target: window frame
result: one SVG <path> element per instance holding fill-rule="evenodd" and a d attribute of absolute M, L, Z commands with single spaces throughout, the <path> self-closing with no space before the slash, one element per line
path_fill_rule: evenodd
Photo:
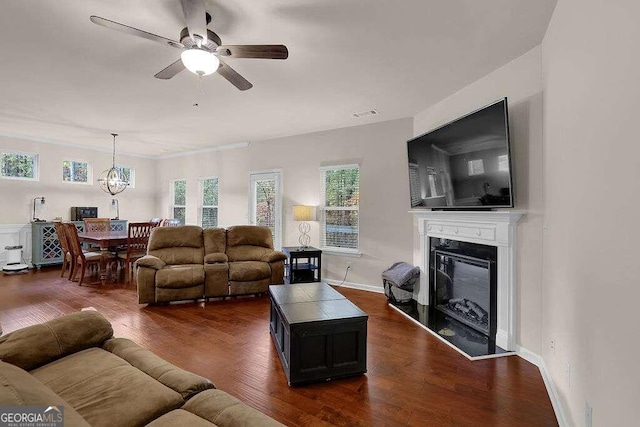
<path fill-rule="evenodd" d="M 359 212 L 360 200 L 360 164 L 341 164 L 339 165 L 324 166 L 320 167 L 320 203 L 319 207 L 320 213 L 319 223 L 320 231 L 320 249 L 325 252 L 335 253 L 339 254 L 361 256 L 360 237 L 360 226 L 361 220 Z M 343 207 L 326 207 L 326 173 L 329 171 L 346 170 L 348 169 L 358 169 L 358 191 L 359 197 L 357 206 Z M 358 212 L 358 222 L 357 229 L 356 248 L 348 248 L 332 246 L 327 246 L 325 233 L 326 227 L 326 215 L 327 211 L 354 211 Z"/>
<path fill-rule="evenodd" d="M 127 186 L 127 188 L 135 188 L 135 168 L 131 166 L 120 164 L 116 164 L 115 167 L 119 169 L 122 174 L 123 169 L 128 169 L 129 171 L 129 182 Z"/>
<path fill-rule="evenodd" d="M 207 177 L 199 177 L 198 180 L 199 188 L 198 211 L 198 223 L 200 227 L 204 228 L 203 219 L 204 219 L 203 210 L 205 208 L 215 208 L 217 213 L 216 218 L 216 224 L 210 228 L 215 228 L 219 227 L 219 181 L 220 183 L 219 177 L 215 176 L 209 176 Z M 204 205 L 204 182 L 208 180 L 213 180 L 216 179 L 216 191 L 218 195 L 217 200 L 218 203 L 215 205 Z"/>
<path fill-rule="evenodd" d="M 184 208 L 185 214 L 185 219 L 182 225 L 186 225 L 187 211 L 187 179 L 175 179 L 170 181 L 170 196 L 169 217 L 170 219 L 176 218 L 174 210 L 176 208 Z M 175 183 L 181 181 L 185 183 L 185 205 L 180 205 L 176 204 L 175 193 Z"/>
<path fill-rule="evenodd" d="M 33 178 L 27 177 L 7 176 L 0 174 L 0 179 L 18 180 L 25 181 L 39 181 L 39 166 L 40 168 L 39 155 L 36 153 L 27 152 L 16 150 L 0 149 L 0 154 L 6 154 L 24 156 L 31 156 L 33 165 L 34 176 Z"/>
<path fill-rule="evenodd" d="M 93 170 L 92 165 L 89 161 L 77 159 L 71 159 L 67 158 L 62 160 L 62 182 L 65 183 L 72 184 L 89 185 L 93 185 Z M 66 161 L 76 163 L 85 163 L 87 166 L 87 182 L 77 181 L 64 181 L 64 162 Z"/>

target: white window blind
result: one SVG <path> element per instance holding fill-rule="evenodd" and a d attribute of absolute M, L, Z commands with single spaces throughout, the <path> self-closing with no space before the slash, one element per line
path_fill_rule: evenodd
<path fill-rule="evenodd" d="M 172 203 L 170 207 L 171 216 L 175 219 L 179 219 L 181 225 L 185 225 L 186 215 L 186 180 L 175 180 L 171 182 L 171 199 Z"/>
<path fill-rule="evenodd" d="M 200 178 L 200 190 L 199 223 L 203 228 L 212 228 L 218 226 L 218 178 L 214 177 L 209 178 Z"/>
<path fill-rule="evenodd" d="M 322 181 L 321 186 L 321 204 L 322 212 L 320 224 L 320 241 L 323 249 L 350 252 L 357 252 L 359 248 L 359 165 L 346 165 L 321 168 Z"/>

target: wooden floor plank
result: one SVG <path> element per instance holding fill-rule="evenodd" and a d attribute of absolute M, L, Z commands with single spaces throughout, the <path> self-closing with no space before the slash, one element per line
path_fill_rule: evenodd
<path fill-rule="evenodd" d="M 383 295 L 346 288 L 336 289 L 369 314 L 368 331 L 367 375 L 290 388 L 269 334 L 269 298 L 264 296 L 156 306 L 138 305 L 135 286 L 120 283 L 101 285 L 98 280 L 82 286 L 59 277 L 59 268 L 44 268 L 24 274 L 0 277 L 0 320 L 5 333 L 92 306 L 112 322 L 115 335 L 132 339 L 172 363 L 210 379 L 220 388 L 236 396 L 248 404 L 288 425 L 399 426 L 553 426 L 557 423 L 539 371 L 535 366 L 516 356 L 471 362 L 389 307 Z"/>

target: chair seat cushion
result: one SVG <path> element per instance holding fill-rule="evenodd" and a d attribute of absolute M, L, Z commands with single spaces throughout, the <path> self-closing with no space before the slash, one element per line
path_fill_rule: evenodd
<path fill-rule="evenodd" d="M 143 425 L 164 414 L 181 406 L 184 401 L 179 393 L 164 385 L 112 353 L 98 348 L 92 348 L 68 356 L 31 371 L 34 376 L 65 400 L 92 426 L 104 426 L 113 427 L 117 425 L 128 426 Z"/>
<path fill-rule="evenodd" d="M 184 265 L 168 265 L 157 271 L 156 276 L 156 286 L 159 288 L 166 288 L 177 289 L 195 286 L 203 284 L 205 280 L 204 264 L 186 264 Z"/>
<path fill-rule="evenodd" d="M 253 281 L 271 278 L 271 270 L 268 263 L 259 261 L 241 261 L 239 262 L 235 262 L 229 263 L 229 279 L 232 281 Z"/>

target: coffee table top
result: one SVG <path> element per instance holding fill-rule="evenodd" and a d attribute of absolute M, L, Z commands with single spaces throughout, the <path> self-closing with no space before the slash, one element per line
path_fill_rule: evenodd
<path fill-rule="evenodd" d="M 275 285 L 269 286 L 269 291 L 275 304 L 280 307 L 282 314 L 289 324 L 302 323 L 317 321 L 334 320 L 351 318 L 368 317 L 368 315 L 331 287 L 324 283 L 303 283 L 305 284 Z"/>

